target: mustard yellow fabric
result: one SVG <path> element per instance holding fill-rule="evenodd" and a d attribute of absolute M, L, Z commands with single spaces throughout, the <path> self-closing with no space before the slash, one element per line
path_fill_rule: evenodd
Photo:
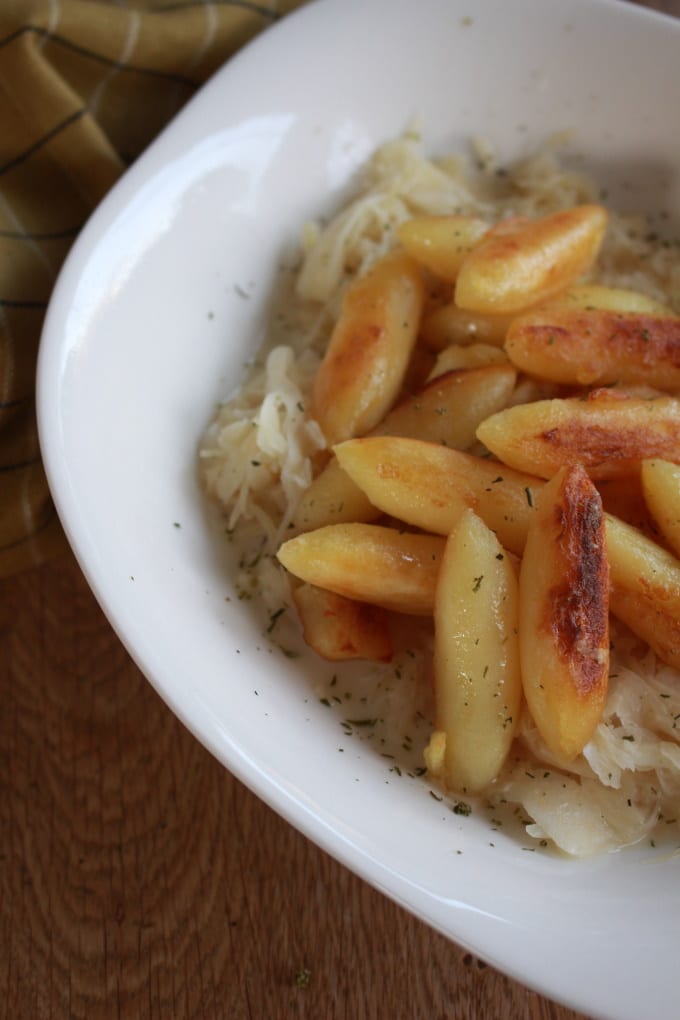
<path fill-rule="evenodd" d="M 41 462 L 36 426 L 34 379 L 38 346 L 46 307 L 61 264 L 83 224 L 110 187 L 205 80 L 240 47 L 304 0 L 4 0 L 0 0 L 0 577 L 36 565 L 64 547 L 64 539 L 49 494 Z"/>

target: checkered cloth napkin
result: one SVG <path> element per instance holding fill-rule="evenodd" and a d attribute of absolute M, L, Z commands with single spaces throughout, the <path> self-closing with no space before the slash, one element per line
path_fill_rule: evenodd
<path fill-rule="evenodd" d="M 40 457 L 35 416 L 34 383 L 37 350 L 46 307 L 61 264 L 85 220 L 115 181 L 205 80 L 240 46 L 304 0 L 4 0 L 0 0 L 0 577 L 39 563 L 63 547 L 63 536 L 51 502 Z"/>

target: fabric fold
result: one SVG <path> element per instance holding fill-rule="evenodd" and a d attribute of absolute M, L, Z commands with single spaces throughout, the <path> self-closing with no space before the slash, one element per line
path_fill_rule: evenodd
<path fill-rule="evenodd" d="M 202 84 L 243 45 L 289 11 L 301 5 L 302 0 L 204 0 L 118 0 L 4 0 L 0 8 L 0 577 L 38 564 L 64 548 L 64 539 L 50 497 L 40 457 L 35 414 L 34 388 L 37 351 L 46 308 L 61 265 L 85 221 L 113 184 Z"/>

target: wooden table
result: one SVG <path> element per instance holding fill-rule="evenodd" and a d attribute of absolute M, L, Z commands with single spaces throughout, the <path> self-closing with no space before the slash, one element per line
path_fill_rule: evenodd
<path fill-rule="evenodd" d="M 176 720 L 130 660 L 96 604 L 72 556 L 67 551 L 51 563 L 0 584 L 0 1020 L 110 1020 L 242 1020 L 384 1020 L 579 1020 L 576 1013 L 554 1004 L 480 963 L 384 898 L 308 842 L 227 773 Z M 680 16 L 680 0 L 645 4 Z"/>

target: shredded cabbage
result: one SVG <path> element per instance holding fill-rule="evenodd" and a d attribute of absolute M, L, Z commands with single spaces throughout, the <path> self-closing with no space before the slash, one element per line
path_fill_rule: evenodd
<path fill-rule="evenodd" d="M 554 141 L 532 157 L 509 168 L 500 167 L 492 146 L 480 139 L 473 146 L 477 167 L 458 157 L 432 161 L 422 155 L 418 138 L 412 134 L 382 146 L 366 169 L 359 194 L 325 226 L 306 225 L 303 260 L 293 296 L 303 323 L 290 344 L 274 346 L 236 394 L 217 410 L 200 449 L 200 470 L 206 490 L 224 509 L 230 529 L 239 526 L 261 533 L 267 553 L 238 581 L 258 590 L 269 606 L 287 597 L 287 583 L 272 554 L 289 527 L 299 498 L 313 477 L 315 460 L 326 444 L 318 425 L 303 413 L 321 354 L 349 281 L 395 244 L 397 226 L 414 213 L 465 213 L 497 220 L 510 215 L 536 216 L 597 198 L 591 181 L 560 168 Z M 567 854 L 580 857 L 617 849 L 648 836 L 661 817 L 673 818 L 680 806 L 680 678 L 619 626 L 614 626 L 609 695 L 601 722 L 582 755 L 567 766 L 553 759 L 525 711 L 512 755 L 488 796 L 495 802 L 511 801 L 530 815 L 526 830 L 533 839 L 552 842 Z M 610 214 L 610 225 L 598 266 L 598 283 L 636 289 L 680 311 L 680 264 L 675 251 L 654 241 L 641 218 Z M 406 717 L 423 719 L 423 677 L 427 672 L 427 653 L 399 659 L 399 684 L 388 683 L 396 668 L 365 664 L 366 691 L 373 691 L 384 726 L 403 732 Z"/>

